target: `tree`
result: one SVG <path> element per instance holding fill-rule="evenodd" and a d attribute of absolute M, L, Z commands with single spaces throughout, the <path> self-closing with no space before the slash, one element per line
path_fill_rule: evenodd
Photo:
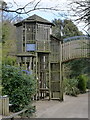
<path fill-rule="evenodd" d="M 61 31 L 62 27 L 61 29 L 62 25 L 62 21 L 59 19 L 55 19 L 51 21 L 54 23 L 55 26 L 52 28 L 52 31 L 53 35 L 60 39 L 61 37 Z"/>
<path fill-rule="evenodd" d="M 90 60 L 88 59 L 78 59 L 71 61 L 66 64 L 71 68 L 70 78 L 76 77 L 75 78 L 80 75 L 83 74 L 88 74 L 88 66 L 89 68 L 88 64 L 90 64 Z"/>
<path fill-rule="evenodd" d="M 41 6 L 41 4 L 42 0 L 32 0 L 29 2 L 20 7 L 20 5 L 19 5 L 13 0 L 13 3 L 8 4 L 4 2 L 3 3 L 1 10 L 2 10 L 6 12 L 20 14 L 28 14 L 32 12 L 33 11 L 40 10 L 44 10 L 45 11 L 46 10 L 57 11 L 61 10 L 59 8 L 59 5 L 49 6 L 50 7 L 46 6 L 46 7 Z M 16 7 L 14 9 L 12 8 L 15 4 Z"/>
<path fill-rule="evenodd" d="M 56 37 L 60 39 L 61 37 L 61 39 L 70 37 L 75 36 L 82 35 L 83 33 L 82 32 L 78 30 L 77 26 L 70 20 L 66 20 L 66 19 L 62 21 L 63 20 L 57 19 L 55 19 L 52 21 L 55 25 L 55 27 L 53 27 L 53 35 L 57 36 Z"/>
<path fill-rule="evenodd" d="M 12 24 L 9 20 L 6 19 L 6 21 L 4 18 L 2 28 L 2 55 L 3 53 L 2 60 L 3 64 L 11 64 L 11 62 L 14 63 L 12 62 L 16 63 L 15 62 L 16 56 L 15 58 L 16 52 L 16 40 L 15 27 L 13 26 L 13 22 Z"/>
<path fill-rule="evenodd" d="M 55 19 L 56 20 L 53 20 L 54 25 L 55 23 L 55 27 L 53 27 L 53 34 L 60 39 L 60 37 L 63 41 L 63 38 L 67 38 L 69 37 L 83 35 L 83 33 L 78 30 L 78 29 L 71 20 L 63 20 L 63 21 L 59 19 Z M 81 74 L 88 74 L 88 69 L 87 65 L 88 67 L 87 63 L 89 63 L 89 62 L 88 58 L 87 60 L 83 59 L 78 59 L 71 61 L 68 63 L 64 64 L 64 77 L 69 78 L 73 79 L 71 78 L 76 77 L 80 75 Z"/>
<path fill-rule="evenodd" d="M 73 16 L 77 16 L 78 18 L 77 17 L 76 21 L 83 21 L 87 24 L 85 25 L 90 25 L 90 0 L 81 0 L 77 1 L 79 0 L 74 0 L 74 1 L 70 3 L 70 9 L 74 11 L 74 12 Z M 89 27 L 89 29 L 90 29 L 90 28 Z"/>

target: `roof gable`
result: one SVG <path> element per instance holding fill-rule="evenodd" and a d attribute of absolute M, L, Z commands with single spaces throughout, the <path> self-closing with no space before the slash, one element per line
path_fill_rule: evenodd
<path fill-rule="evenodd" d="M 30 23 L 35 22 L 44 24 L 48 24 L 54 26 L 54 24 L 43 18 L 35 14 L 31 16 L 18 23 L 14 24 L 17 26 L 22 23 L 25 22 L 30 22 L 28 23 L 32 22 Z"/>

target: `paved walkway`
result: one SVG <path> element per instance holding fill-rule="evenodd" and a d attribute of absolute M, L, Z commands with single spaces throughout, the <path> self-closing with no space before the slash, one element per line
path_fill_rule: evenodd
<path fill-rule="evenodd" d="M 88 118 L 88 93 L 84 94 L 80 94 L 78 97 L 74 97 L 66 96 L 65 94 L 65 100 L 64 102 L 60 102 L 55 100 L 56 101 L 52 100 L 50 101 L 46 100 L 42 101 L 38 101 L 35 103 L 37 107 L 35 108 L 37 109 L 36 116 L 38 118 Z"/>

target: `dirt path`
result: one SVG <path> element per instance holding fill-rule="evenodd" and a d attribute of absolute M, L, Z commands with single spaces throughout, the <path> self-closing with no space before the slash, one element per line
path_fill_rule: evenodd
<path fill-rule="evenodd" d="M 39 118 L 88 118 L 88 93 L 84 94 L 82 94 L 77 97 L 75 97 L 65 96 L 65 101 L 63 102 L 56 101 L 52 100 L 50 101 L 46 100 L 42 101 L 38 101 L 34 104 L 36 104 L 37 113 L 36 111 L 36 117 Z"/>

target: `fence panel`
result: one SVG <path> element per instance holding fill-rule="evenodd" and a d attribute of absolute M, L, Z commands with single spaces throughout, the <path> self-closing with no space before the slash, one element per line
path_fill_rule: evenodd
<path fill-rule="evenodd" d="M 9 115 L 9 98 L 6 96 L 1 96 L 0 99 L 0 115 L 4 115 L 5 116 Z"/>

